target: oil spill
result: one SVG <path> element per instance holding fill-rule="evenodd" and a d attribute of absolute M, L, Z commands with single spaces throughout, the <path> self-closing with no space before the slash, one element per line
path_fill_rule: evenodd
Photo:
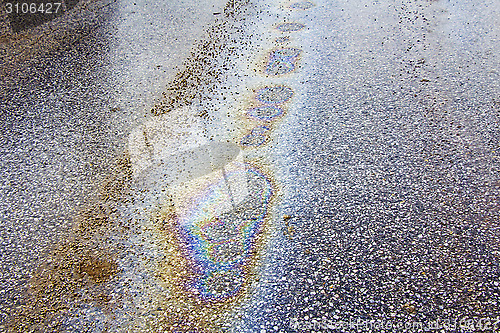
<path fill-rule="evenodd" d="M 272 106 L 260 106 L 247 110 L 246 115 L 249 117 L 260 120 L 265 121 L 270 121 L 282 115 L 284 111 L 283 109 L 278 107 Z"/>
<path fill-rule="evenodd" d="M 196 187 L 189 187 L 183 193 L 192 193 L 178 204 L 179 198 L 173 196 L 161 204 L 149 217 L 157 242 L 146 238 L 144 242 L 156 243 L 165 256 L 159 263 L 153 262 L 155 270 L 152 279 L 166 290 L 140 299 L 150 303 L 147 318 L 134 318 L 138 331 L 219 331 L 230 315 L 246 298 L 257 275 L 258 265 L 270 227 L 271 211 L 278 195 L 276 182 L 264 163 L 235 162 L 234 167 L 223 171 L 223 178 L 210 174 L 199 177 Z M 77 223 L 71 237 L 57 244 L 33 277 L 29 294 L 12 322 L 11 331 L 26 332 L 43 328 L 50 331 L 63 331 L 68 327 L 68 317 L 83 315 L 85 306 L 92 306 L 103 312 L 109 324 L 106 329 L 113 330 L 115 314 L 123 313 L 122 304 L 129 300 L 127 284 L 117 286 L 117 281 L 127 267 L 122 267 L 119 259 L 127 250 L 118 246 L 117 238 L 129 239 L 136 234 L 135 224 L 121 215 L 120 208 L 137 200 L 129 191 L 133 176 L 130 159 L 126 153 L 102 185 L 96 199 L 75 218 Z M 161 115 L 175 109 L 198 102 L 205 105 L 209 96 L 223 84 L 239 48 L 245 48 L 250 38 L 238 40 L 226 32 L 242 29 L 249 1 L 229 1 L 220 20 L 208 32 L 208 37 L 200 42 L 186 62 L 184 68 L 167 87 L 162 98 L 151 110 L 152 115 Z M 244 122 L 252 128 L 238 142 L 241 148 L 258 148 L 270 142 L 273 123 L 286 112 L 284 104 L 290 102 L 293 90 L 283 85 L 267 85 L 253 95 L 252 106 L 244 114 L 254 120 Z M 279 48 L 269 52 L 265 71 L 267 75 L 279 76 L 294 71 L 301 51 L 295 48 Z M 235 190 L 227 184 L 243 183 L 247 192 L 244 200 L 235 202 L 231 197 Z M 91 331 L 96 328 L 91 322 L 80 329 Z M 220 210 L 220 206 L 233 205 L 232 209 Z"/>
<path fill-rule="evenodd" d="M 292 89 L 284 85 L 273 85 L 271 86 L 265 86 L 256 90 L 253 94 L 251 100 L 244 104 L 250 104 L 244 112 L 247 119 L 241 119 L 242 124 L 246 127 L 250 127 L 242 137 L 239 143 L 243 149 L 254 148 L 266 145 L 270 141 L 270 136 L 273 129 L 276 125 L 276 121 L 286 114 L 286 105 L 291 99 L 294 93 Z M 248 122 L 248 119 L 253 120 L 252 122 Z"/>
<path fill-rule="evenodd" d="M 282 104 L 290 100 L 293 95 L 293 90 L 288 87 L 279 85 L 281 86 L 273 86 L 260 89 L 256 92 L 255 100 L 261 103 L 261 104 L 246 111 L 246 115 L 251 118 L 262 121 L 270 122 L 283 115 L 285 111 Z"/>
<path fill-rule="evenodd" d="M 263 145 L 269 141 L 269 136 L 271 128 L 267 126 L 258 126 L 253 129 L 241 139 L 240 144 L 243 148 L 247 148 L 258 147 Z"/>
<path fill-rule="evenodd" d="M 299 10 L 306 10 L 314 7 L 315 5 L 313 2 L 309 1 L 300 1 L 302 2 L 297 2 L 290 5 L 289 8 Z"/>
<path fill-rule="evenodd" d="M 227 178 L 244 176 L 247 182 L 248 194 L 245 199 L 232 210 L 216 216 L 207 216 L 206 211 L 210 211 L 210 205 L 217 205 L 219 196 L 226 184 L 222 181 L 208 182 L 200 188 L 188 208 L 189 213 L 178 213 L 178 209 L 169 201 L 158 211 L 154 219 L 158 231 L 163 237 L 163 246 L 166 256 L 158 271 L 158 275 L 170 291 L 169 295 L 159 301 L 158 307 L 169 311 L 161 311 L 158 322 L 152 323 L 153 327 L 163 327 L 170 331 L 211 331 L 221 326 L 231 310 L 245 298 L 249 287 L 255 275 L 255 267 L 258 260 L 268 227 L 269 210 L 276 195 L 276 187 L 265 169 L 255 164 L 241 163 L 227 174 Z"/>
<path fill-rule="evenodd" d="M 281 36 L 283 37 L 278 37 L 275 39 L 275 43 L 279 44 L 283 44 L 288 42 L 290 41 L 290 37 L 288 36 Z"/>
<path fill-rule="evenodd" d="M 298 67 L 297 63 L 302 53 L 301 49 L 293 47 L 286 47 L 282 45 L 268 51 L 264 54 L 257 57 L 262 60 L 261 64 L 264 64 L 262 72 L 257 72 L 262 80 L 261 87 L 253 91 L 252 100 L 243 102 L 244 115 L 253 121 L 253 128 L 246 132 L 240 141 L 240 145 L 244 151 L 250 151 L 254 156 L 272 154 L 272 150 L 279 142 L 273 140 L 273 130 L 278 126 L 278 122 L 282 117 L 286 117 L 286 113 L 293 101 L 294 91 L 290 86 L 290 79 Z M 282 33 L 296 32 L 305 29 L 305 24 L 288 22 L 275 24 L 270 32 L 271 36 L 276 36 L 276 30 Z M 282 222 L 277 219 L 275 227 L 285 231 L 284 237 L 291 241 L 294 234 L 294 227 L 288 223 L 288 218 L 284 218 Z M 248 309 L 251 314 L 253 304 L 260 308 L 262 303 L 271 304 L 257 296 L 255 302 L 249 301 Z M 283 44 L 291 41 L 290 36 L 279 36 L 274 39 L 274 43 Z M 312 8 L 312 2 L 303 2 L 289 8 L 304 9 Z M 249 330 L 255 330 L 256 326 L 249 326 Z M 248 124 L 248 120 L 242 120 L 242 124 Z M 243 326 L 247 325 L 244 320 Z M 271 148 L 264 148 L 266 145 Z M 259 324 L 257 321 L 252 324 Z M 252 318 L 247 321 L 252 322 Z"/>
<path fill-rule="evenodd" d="M 267 104 L 280 104 L 285 102 L 289 100 L 293 95 L 293 91 L 291 88 L 284 86 L 274 86 L 270 87 L 267 87 L 259 90 L 257 93 L 256 99 L 261 102 Z"/>
<path fill-rule="evenodd" d="M 267 64 L 266 64 L 264 72 L 269 75 L 276 76 L 287 74 L 295 70 L 296 66 L 296 63 L 301 52 L 301 50 L 294 48 L 281 48 L 270 52 L 268 58 Z"/>
<path fill-rule="evenodd" d="M 290 22 L 288 23 L 282 23 L 277 25 L 276 28 L 278 30 L 281 32 L 293 32 L 302 30 L 302 29 L 306 26 L 300 23 Z"/>
<path fill-rule="evenodd" d="M 125 225 L 124 221 L 120 221 L 117 212 L 117 206 L 121 205 L 128 192 L 131 180 L 131 170 L 129 156 L 125 154 L 117 160 L 111 173 L 100 187 L 98 195 L 88 207 L 81 210 L 80 214 L 75 218 L 76 222 L 73 232 L 64 240 L 55 245 L 45 256 L 39 266 L 38 270 L 33 273 L 23 304 L 13 313 L 7 326 L 8 330 L 12 332 L 26 332 L 41 329 L 47 331 L 62 331 L 66 329 L 68 316 L 81 306 L 88 305 L 97 307 L 110 314 L 119 303 L 123 296 L 113 292 L 114 280 L 121 270 L 116 260 L 118 249 L 109 245 L 110 238 L 117 234 L 123 234 Z M 94 329 L 91 325 L 86 327 L 87 331 Z"/>

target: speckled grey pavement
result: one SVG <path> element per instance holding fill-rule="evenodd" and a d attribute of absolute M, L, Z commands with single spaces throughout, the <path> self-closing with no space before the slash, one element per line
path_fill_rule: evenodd
<path fill-rule="evenodd" d="M 283 225 L 284 239 L 275 242 L 274 254 L 269 254 L 267 273 L 242 325 L 233 332 L 290 332 L 385 331 L 422 331 L 438 321 L 441 331 L 474 331 L 497 325 L 500 313 L 499 228 L 500 170 L 499 42 L 498 9 L 493 2 L 429 1 L 316 1 L 317 6 L 301 14 L 298 21 L 311 29 L 309 40 L 301 40 L 308 56 L 302 69 L 303 99 L 301 107 L 286 120 L 279 132 L 276 156 L 285 184 L 282 212 L 288 218 Z"/>
<path fill-rule="evenodd" d="M 294 93 L 286 113 L 272 132 L 265 148 L 281 191 L 267 245 L 263 251 L 259 273 L 244 302 L 237 306 L 235 319 L 222 329 L 206 330 L 241 332 L 419 332 L 425 329 L 446 332 L 469 332 L 500 328 L 499 247 L 500 166 L 499 9 L 494 1 L 359 1 L 293 1 L 281 3 L 261 0 L 251 20 L 272 30 L 275 23 L 299 23 L 281 26 L 280 43 L 301 50 L 293 73 L 271 72 L 284 76 L 278 84 L 290 86 Z M 82 38 L 36 60 L 17 77 L 2 85 L 1 116 L 1 262 L 4 268 L 0 280 L 1 321 L 23 303 L 21 293 L 41 256 L 71 229 L 73 215 L 95 195 L 114 158 L 125 148 L 128 134 L 142 119 L 188 52 L 195 38 L 213 19 L 200 9 L 198 21 L 183 7 L 197 4 L 175 3 L 170 19 L 186 26 L 197 23 L 194 33 L 178 27 L 159 26 L 152 30 L 149 19 L 161 12 L 155 4 L 137 17 L 132 3 L 115 4 L 99 26 L 82 31 Z M 90 322 L 93 314 L 84 318 L 85 308 L 72 317 L 66 331 L 80 331 L 79 316 Z M 258 39 L 236 53 L 265 53 Z M 220 89 L 239 89 L 231 80 L 247 79 L 236 76 L 215 83 Z M 144 28 L 137 36 L 127 35 L 126 22 Z M 147 38 L 163 33 L 160 46 L 152 47 Z M 219 12 L 223 2 L 210 3 L 208 13 Z M 134 284 L 133 296 L 147 289 Z M 129 287 L 124 283 L 116 287 L 116 295 Z M 173 42 L 187 33 L 189 42 Z M 129 239 L 130 253 L 137 250 L 132 243 L 141 241 Z M 152 283 L 145 271 L 142 284 Z M 155 73 L 160 67 L 172 72 Z M 213 98 L 207 104 L 221 102 Z"/>
<path fill-rule="evenodd" d="M 205 3 L 184 1 L 170 1 L 166 3 L 146 3 L 142 1 L 101 1 L 96 11 L 90 15 L 82 9 L 72 24 L 62 21 L 55 26 L 56 31 L 38 35 L 39 43 L 26 58 L 17 61 L 17 70 L 4 73 L 0 84 L 0 181 L 0 254 L 2 269 L 0 276 L 0 325 L 5 324 L 6 318 L 25 303 L 22 298 L 29 279 L 48 251 L 72 229 L 78 212 L 95 199 L 99 187 L 110 171 L 115 159 L 123 153 L 132 127 L 143 119 L 154 101 L 189 53 L 193 43 L 203 35 L 204 30 L 214 19 L 213 12 L 220 12 L 226 1 L 209 1 Z M 17 54 L 5 43 L 2 63 Z"/>

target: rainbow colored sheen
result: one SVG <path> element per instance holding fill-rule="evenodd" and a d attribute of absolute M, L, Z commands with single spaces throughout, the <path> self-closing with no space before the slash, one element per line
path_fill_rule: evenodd
<path fill-rule="evenodd" d="M 270 130 L 270 128 L 266 126 L 257 126 L 248 134 L 243 137 L 240 143 L 241 146 L 246 147 L 257 147 L 264 144 L 268 138 L 268 133 Z"/>
<path fill-rule="evenodd" d="M 298 31 L 304 28 L 306 26 L 300 23 L 290 22 L 288 23 L 283 23 L 276 26 L 276 29 L 282 32 L 293 32 Z"/>
<path fill-rule="evenodd" d="M 247 116 L 257 119 L 267 121 L 273 120 L 275 118 L 283 114 L 283 109 L 277 107 L 271 106 L 259 106 L 261 107 L 257 107 L 247 110 Z"/>
<path fill-rule="evenodd" d="M 273 193 L 271 183 L 268 178 L 255 167 L 245 163 L 239 163 L 236 169 L 226 172 L 226 179 L 218 179 L 207 185 L 196 194 L 191 202 L 189 211 L 184 213 L 182 219 L 179 224 L 188 247 L 189 254 L 199 275 L 195 280 L 188 283 L 190 289 L 195 289 L 202 299 L 209 301 L 221 301 L 238 293 L 244 285 L 246 278 L 244 273 L 251 262 L 257 234 L 261 233 L 268 211 L 268 207 Z M 243 215 L 233 212 L 229 212 L 216 216 L 209 216 L 206 212 L 217 211 L 213 206 L 228 198 L 222 193 L 227 193 L 227 184 L 234 178 L 249 180 L 248 196 L 235 209 L 248 213 Z"/>
<path fill-rule="evenodd" d="M 302 2 L 298 2 L 291 5 L 290 8 L 295 9 L 302 10 L 306 10 L 311 8 L 315 6 L 311 1 L 300 1 Z"/>
<path fill-rule="evenodd" d="M 285 43 L 290 41 L 290 37 L 288 36 L 281 36 L 283 37 L 279 37 L 275 39 L 275 42 L 280 44 Z"/>
<path fill-rule="evenodd" d="M 295 63 L 301 51 L 301 50 L 293 48 L 284 48 L 282 49 L 275 50 L 270 53 L 269 60 L 266 66 L 265 70 L 266 74 L 273 75 L 283 75 L 289 73 L 295 69 Z"/>

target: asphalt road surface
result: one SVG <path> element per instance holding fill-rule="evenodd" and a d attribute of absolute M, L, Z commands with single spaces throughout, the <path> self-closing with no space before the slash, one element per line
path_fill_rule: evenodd
<path fill-rule="evenodd" d="M 166 4 L 112 2 L 98 22 L 81 31 L 81 36 L 19 65 L 2 85 L 1 141 L 2 209 L 0 297 L 3 329 L 12 331 L 113 332 L 327 332 L 369 331 L 406 332 L 429 330 L 456 332 L 497 330 L 500 325 L 500 216 L 500 90 L 499 86 L 500 18 L 497 1 L 319 1 L 253 1 L 170 2 Z"/>
<path fill-rule="evenodd" d="M 37 36 L 42 48 L 19 61 L 16 70 L 4 73 L 0 84 L 1 132 L 1 244 L 2 271 L 0 281 L 1 322 L 5 324 L 9 315 L 22 303 L 21 298 L 27 282 L 48 250 L 72 229 L 77 212 L 92 200 L 115 159 L 122 154 L 126 146 L 128 134 L 136 123 L 143 118 L 164 87 L 164 82 L 171 79 L 188 54 L 195 40 L 201 37 L 206 26 L 214 20 L 213 12 L 221 11 L 224 1 L 194 2 L 175 2 L 148 4 L 139 1 L 110 2 L 97 12 L 96 18 L 84 14 L 70 31 L 64 21 L 55 27 L 59 32 L 57 42 L 51 42 L 56 33 L 47 33 Z M 10 57 L 14 59 L 18 51 L 6 44 L 3 62 Z"/>

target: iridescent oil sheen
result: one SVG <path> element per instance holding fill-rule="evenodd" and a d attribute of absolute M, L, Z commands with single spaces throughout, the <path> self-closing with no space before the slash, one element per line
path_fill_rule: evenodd
<path fill-rule="evenodd" d="M 287 74 L 295 70 L 296 66 L 295 65 L 301 50 L 293 48 L 284 48 L 275 50 L 270 53 L 268 62 L 265 68 L 265 72 L 266 74 L 274 76 Z"/>
<path fill-rule="evenodd" d="M 256 168 L 247 163 L 241 163 L 235 168 L 213 182 L 208 182 L 193 195 L 195 199 L 190 202 L 178 216 L 178 225 L 183 239 L 186 244 L 188 259 L 192 261 L 197 273 L 195 278 L 186 282 L 186 288 L 193 291 L 206 301 L 220 301 L 228 298 L 240 292 L 246 280 L 245 273 L 250 262 L 255 245 L 256 237 L 261 231 L 268 212 L 268 206 L 273 194 L 271 183 L 267 177 Z M 234 190 L 227 187 L 231 184 L 236 184 L 236 179 L 246 179 L 248 186 L 247 197 L 240 204 L 236 205 L 230 210 L 218 215 L 213 215 L 222 202 L 230 202 L 231 198 L 227 196 Z"/>

